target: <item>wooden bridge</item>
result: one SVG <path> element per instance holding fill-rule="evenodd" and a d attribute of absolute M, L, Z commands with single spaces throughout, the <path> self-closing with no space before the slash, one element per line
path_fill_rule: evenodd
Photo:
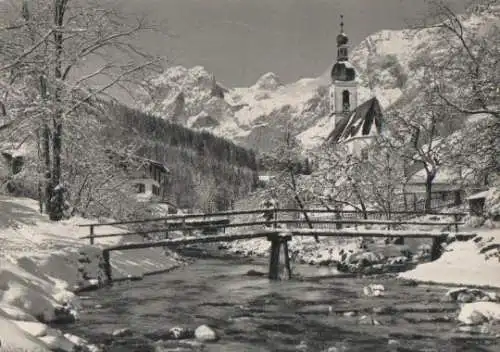
<path fill-rule="evenodd" d="M 451 213 L 393 212 L 389 215 L 376 211 L 369 211 L 362 214 L 355 211 L 344 211 L 324 209 L 272 209 L 273 215 L 271 220 L 231 221 L 230 217 L 246 216 L 262 218 L 264 211 L 269 213 L 269 209 L 222 212 L 207 214 L 197 214 L 175 215 L 149 219 L 79 225 L 90 228 L 90 236 L 85 236 L 93 245 L 98 238 L 142 235 L 146 241 L 113 245 L 102 250 L 105 263 L 105 271 L 108 281 L 112 282 L 112 277 L 110 255 L 112 251 L 159 247 L 178 247 L 183 245 L 232 241 L 245 239 L 266 238 L 270 243 L 269 280 L 280 280 L 280 266 L 284 266 L 286 276 L 290 278 L 292 274 L 288 246 L 288 242 L 295 236 L 327 237 L 367 237 L 398 238 L 401 245 L 405 238 L 429 238 L 433 240 L 431 260 L 437 259 L 440 255 L 440 246 L 451 238 L 462 240 L 473 238 L 475 234 L 458 232 L 458 226 L 464 223 L 459 221 L 465 213 Z M 137 227 L 124 233 L 95 234 L 95 228 L 105 226 L 124 226 Z M 453 221 L 443 222 L 411 219 L 426 215 L 453 217 Z M 438 231 L 420 231 L 409 229 L 396 229 L 406 226 L 439 226 Z M 171 231 L 183 231 L 184 237 L 172 239 L 168 238 Z M 387 229 L 358 229 L 358 227 L 369 225 L 385 226 Z M 148 238 L 153 234 L 160 234 L 165 239 L 155 240 Z M 239 228 L 239 232 L 228 234 L 225 230 L 229 228 Z M 192 234 L 196 231 L 201 233 L 197 235 Z M 280 265 L 280 256 L 284 263 Z"/>

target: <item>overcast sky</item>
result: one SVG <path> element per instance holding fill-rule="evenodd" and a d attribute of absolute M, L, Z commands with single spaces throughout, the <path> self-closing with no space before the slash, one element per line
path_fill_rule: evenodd
<path fill-rule="evenodd" d="M 408 24 L 424 14 L 427 6 L 425 0 L 114 0 L 128 10 L 147 13 L 155 22 L 166 22 L 169 31 L 176 36 L 169 38 L 156 35 L 144 41 L 149 49 L 168 56 L 174 63 L 187 66 L 202 65 L 215 74 L 218 80 L 229 86 L 251 85 L 262 74 L 271 71 L 277 73 L 285 83 L 304 77 L 314 77 L 323 73 L 331 64 L 336 55 L 335 38 L 339 30 L 339 16 L 342 12 L 345 17 L 345 29 L 354 46 L 368 35 L 379 30 L 405 28 Z M 451 0 L 456 5 L 461 6 L 468 0 Z"/>

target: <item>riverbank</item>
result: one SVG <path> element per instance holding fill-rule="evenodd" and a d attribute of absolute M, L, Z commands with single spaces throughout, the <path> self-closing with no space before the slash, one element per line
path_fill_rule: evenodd
<path fill-rule="evenodd" d="M 88 229 L 76 226 L 95 221 L 74 217 L 54 224 L 38 212 L 36 201 L 23 198 L 0 197 L 0 346 L 31 351 L 48 351 L 53 350 L 72 351 L 77 346 L 84 346 L 83 350 L 98 350 L 82 339 L 50 327 L 58 323 L 66 323 L 78 320 L 78 310 L 81 303 L 74 293 L 99 286 L 104 281 L 102 247 L 123 242 L 125 238 L 115 237 L 97 240 L 96 245 L 90 246 L 87 241 L 79 238 L 88 235 Z M 500 268 L 498 259 L 500 244 L 500 234 L 498 229 L 474 229 L 479 235 L 477 239 L 465 242 L 454 242 L 447 246 L 443 255 L 438 261 L 420 265 L 414 270 L 400 274 L 399 278 L 437 283 L 500 287 L 500 277 L 496 274 Z M 143 277 L 147 272 L 171 270 L 182 262 L 180 258 L 166 255 L 163 249 L 142 249 L 125 252 L 115 251 L 112 256 L 113 276 L 117 278 Z M 357 251 L 362 244 L 356 239 L 322 239 L 319 244 L 309 237 L 296 237 L 291 242 L 290 248 L 294 261 L 302 263 L 328 266 L 342 258 L 342 252 Z M 240 255 L 257 255 L 268 256 L 269 242 L 264 239 L 240 241 L 229 244 L 226 249 Z M 385 255 L 397 256 L 405 247 L 386 246 Z M 104 227 L 98 231 L 118 233 L 126 230 L 122 228 Z M 131 236 L 126 241 L 138 241 L 142 238 Z"/>
<path fill-rule="evenodd" d="M 75 346 L 80 346 L 84 350 L 98 350 L 95 346 L 88 347 L 84 340 L 51 327 L 55 324 L 70 323 L 78 319 L 79 300 L 75 292 L 99 287 L 104 280 L 102 246 L 122 243 L 125 238 L 119 237 L 99 239 L 94 247 L 88 244 L 88 240 L 79 238 L 88 235 L 88 228 L 77 226 L 95 221 L 76 217 L 56 223 L 50 222 L 45 215 L 38 214 L 38 202 L 25 198 L 0 197 L 0 350 L 50 351 L 57 349 L 64 351 L 74 351 Z M 179 258 L 166 256 L 162 249 L 142 249 L 113 254 L 112 266 L 115 277 L 142 277 L 145 273 L 155 271 L 166 271 L 180 264 Z M 104 227 L 100 231 L 111 233 L 125 232 L 124 228 Z M 127 241 L 137 241 L 141 238 L 127 237 Z"/>

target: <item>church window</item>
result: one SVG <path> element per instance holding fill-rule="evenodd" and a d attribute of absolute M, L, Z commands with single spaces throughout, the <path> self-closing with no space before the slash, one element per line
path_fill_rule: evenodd
<path fill-rule="evenodd" d="M 368 160 L 368 151 L 366 148 L 362 150 L 361 153 L 361 159 L 364 161 Z"/>
<path fill-rule="evenodd" d="M 343 112 L 346 113 L 350 111 L 350 94 L 348 90 L 344 90 L 342 93 L 342 100 Z"/>

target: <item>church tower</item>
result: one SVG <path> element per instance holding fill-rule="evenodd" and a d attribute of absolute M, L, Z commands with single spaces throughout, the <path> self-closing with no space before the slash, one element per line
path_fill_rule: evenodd
<path fill-rule="evenodd" d="M 357 90 L 356 73 L 354 68 L 348 60 L 348 51 L 349 47 L 348 42 L 348 38 L 344 31 L 343 15 L 341 14 L 340 33 L 337 37 L 337 59 L 331 70 L 331 77 L 332 83 L 330 87 L 329 97 L 330 103 L 330 115 L 335 115 L 336 118 L 347 115 L 356 109 L 357 105 Z"/>

